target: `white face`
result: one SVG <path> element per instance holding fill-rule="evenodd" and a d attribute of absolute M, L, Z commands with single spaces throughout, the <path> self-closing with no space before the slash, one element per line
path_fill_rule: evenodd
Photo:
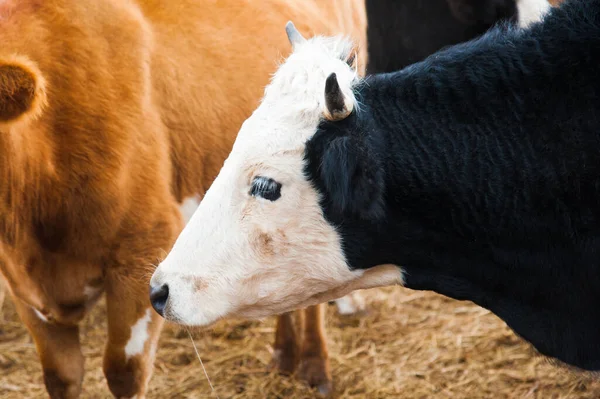
<path fill-rule="evenodd" d="M 231 152 L 219 174 L 167 257 L 158 267 L 151 280 L 152 288 L 167 284 L 169 292 L 164 314 L 167 319 L 189 325 L 208 325 L 223 317 L 234 316 L 254 318 L 279 313 L 341 297 L 354 289 L 372 286 L 372 273 L 350 270 L 346 263 L 338 234 L 324 218 L 320 207 L 318 194 L 304 176 L 304 150 L 306 141 L 314 134 L 320 121 L 326 116 L 332 118 L 325 101 L 325 83 L 328 76 L 335 71 L 344 100 L 344 112 L 351 112 L 355 100 L 351 89 L 358 79 L 356 71 L 346 63 L 352 44 L 342 39 L 317 37 L 307 41 L 300 38 L 294 46 L 294 52 L 280 68 L 267 88 L 261 105 L 243 125 Z"/>
<path fill-rule="evenodd" d="M 518 0 L 517 3 L 518 12 L 519 26 L 525 28 L 533 23 L 538 21 L 550 10 L 551 6 L 548 0 Z"/>

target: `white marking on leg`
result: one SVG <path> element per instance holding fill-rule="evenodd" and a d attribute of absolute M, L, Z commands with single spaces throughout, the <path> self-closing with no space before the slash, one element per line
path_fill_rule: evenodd
<path fill-rule="evenodd" d="M 184 199 L 180 206 L 180 210 L 184 219 L 185 223 L 187 224 L 200 204 L 200 196 L 192 196 Z"/>
<path fill-rule="evenodd" d="M 336 305 L 338 309 L 339 315 L 351 315 L 360 312 L 364 311 L 366 307 L 364 299 L 359 292 L 353 292 L 341 298 L 335 300 Z"/>
<path fill-rule="evenodd" d="M 150 309 L 147 309 L 145 313 L 131 328 L 131 334 L 130 338 L 125 347 L 125 353 L 127 359 L 140 354 L 143 352 L 145 343 L 149 337 L 148 329 L 148 325 L 151 319 L 151 314 Z"/>
<path fill-rule="evenodd" d="M 94 298 L 98 293 L 100 289 L 101 288 L 89 286 L 85 286 L 84 289 L 84 295 L 88 300 Z"/>
<path fill-rule="evenodd" d="M 44 322 L 47 323 L 48 321 L 47 317 L 40 312 L 40 311 L 35 308 L 32 307 L 32 310 L 33 308 L 35 314 Z"/>

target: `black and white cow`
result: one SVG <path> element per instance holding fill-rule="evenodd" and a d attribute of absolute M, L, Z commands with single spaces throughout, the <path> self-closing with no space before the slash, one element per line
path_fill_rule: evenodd
<path fill-rule="evenodd" d="M 421 290 L 432 290 L 460 300 L 469 300 L 491 310 L 542 353 L 583 369 L 600 371 L 600 71 L 600 0 L 569 0 L 559 8 L 552 9 L 542 22 L 523 30 L 494 30 L 475 41 L 449 48 L 399 72 L 377 75 L 361 80 L 349 65 L 351 44 L 340 38 L 316 37 L 306 41 L 288 24 L 294 51 L 276 72 L 260 106 L 243 125 L 229 158 L 193 217 L 151 279 L 151 300 L 156 309 L 169 320 L 188 325 L 207 325 L 228 316 L 261 317 L 329 300 L 357 289 L 394 284 Z"/>
<path fill-rule="evenodd" d="M 431 54 L 449 45 L 456 44 L 470 40 L 484 33 L 496 24 L 508 21 L 516 22 L 521 26 L 525 26 L 537 20 L 549 7 L 548 0 L 382 0 L 365 0 L 367 15 L 367 30 L 368 54 L 367 73 L 378 73 L 395 71 L 422 60 Z"/>

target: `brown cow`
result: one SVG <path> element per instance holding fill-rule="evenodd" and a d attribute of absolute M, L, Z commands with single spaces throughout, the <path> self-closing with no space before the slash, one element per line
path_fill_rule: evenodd
<path fill-rule="evenodd" d="M 0 268 L 19 314 L 34 339 L 41 360 L 46 387 L 52 398 L 75 398 L 81 393 L 84 360 L 80 349 L 78 324 L 103 291 L 107 296 L 108 336 L 103 368 L 111 391 L 117 397 L 145 396 L 162 320 L 149 306 L 147 284 L 152 269 L 171 247 L 184 222 L 221 168 L 242 122 L 256 107 L 275 65 L 289 52 L 289 43 L 280 30 L 290 18 L 305 23 L 298 28 L 306 35 L 346 32 L 364 44 L 365 18 L 362 0 L 331 0 L 324 6 L 320 0 L 227 0 L 215 1 L 203 0 L 0 0 L 0 259 Z M 290 315 L 280 318 L 276 347 L 283 370 L 303 361 L 304 376 L 314 384 L 329 384 L 320 307 L 307 310 L 304 343 L 298 354 L 296 336 L 288 337 Z M 364 47 L 358 57 L 360 67 L 365 67 Z"/>

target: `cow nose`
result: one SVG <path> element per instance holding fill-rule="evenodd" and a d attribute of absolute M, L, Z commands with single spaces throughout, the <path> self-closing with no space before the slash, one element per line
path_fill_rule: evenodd
<path fill-rule="evenodd" d="M 150 301 L 152 305 L 155 310 L 159 315 L 164 316 L 164 310 L 168 299 L 169 293 L 169 289 L 167 284 L 162 284 L 161 286 L 155 287 L 150 286 Z"/>

